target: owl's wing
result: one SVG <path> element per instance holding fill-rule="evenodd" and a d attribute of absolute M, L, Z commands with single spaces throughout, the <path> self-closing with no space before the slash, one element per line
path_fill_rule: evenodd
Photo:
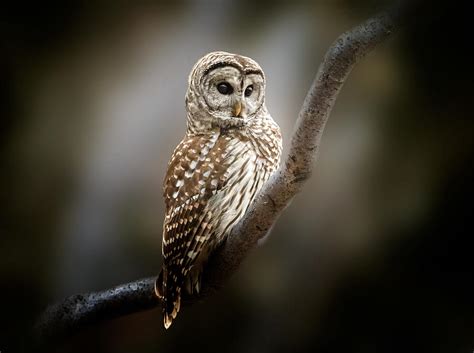
<path fill-rule="evenodd" d="M 209 222 L 213 212 L 209 208 L 209 201 L 224 184 L 226 172 L 226 165 L 222 159 L 222 149 L 217 135 L 187 137 L 178 145 L 170 161 L 164 184 L 164 192 L 166 211 L 163 234 L 163 245 L 162 250 L 164 258 L 162 289 L 164 303 L 165 321 L 169 319 L 169 325 L 179 310 L 180 302 L 180 291 L 185 278 L 195 261 L 202 248 L 211 235 L 212 229 Z"/>
<path fill-rule="evenodd" d="M 217 153 L 217 136 L 210 138 L 206 136 L 192 136 L 183 140 L 176 149 L 170 162 L 164 184 L 164 193 L 166 208 L 166 212 L 163 236 L 163 253 L 166 265 L 171 265 L 177 260 L 184 259 L 188 248 L 192 247 L 190 243 L 196 240 L 192 238 L 204 224 L 202 223 L 206 218 L 206 211 L 210 198 L 215 195 L 224 182 L 225 172 L 225 165 L 216 163 Z M 182 260 L 182 265 L 187 261 Z"/>

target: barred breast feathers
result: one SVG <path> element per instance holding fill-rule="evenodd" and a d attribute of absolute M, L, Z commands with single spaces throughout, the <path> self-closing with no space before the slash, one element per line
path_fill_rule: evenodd
<path fill-rule="evenodd" d="M 236 224 L 244 215 L 256 195 L 273 172 L 277 169 L 281 152 L 281 137 L 278 126 L 270 118 L 255 122 L 244 129 L 238 129 L 222 132 L 218 130 L 208 134 L 186 136 L 175 150 L 169 164 L 164 183 L 164 192 L 166 211 L 163 233 L 163 241 L 162 250 L 164 258 L 163 277 L 163 288 L 157 288 L 157 293 L 164 301 L 165 326 L 169 327 L 179 311 L 180 305 L 181 290 L 189 273 L 194 266 L 198 267 L 203 265 L 196 263 L 204 261 L 202 254 L 209 254 L 218 244 L 222 242 Z M 193 284 L 199 288 L 199 280 L 193 279 Z M 171 286 L 172 291 L 168 291 L 167 285 Z"/>

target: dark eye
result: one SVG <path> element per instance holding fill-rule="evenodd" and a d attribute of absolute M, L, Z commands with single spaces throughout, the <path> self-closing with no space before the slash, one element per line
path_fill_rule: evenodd
<path fill-rule="evenodd" d="M 217 89 L 221 94 L 228 95 L 232 93 L 233 92 L 233 88 L 232 87 L 229 83 L 225 82 L 222 82 L 217 85 Z"/>
<path fill-rule="evenodd" d="M 245 94 L 246 97 L 248 97 L 252 94 L 253 90 L 253 85 L 249 85 L 245 90 L 244 94 Z"/>

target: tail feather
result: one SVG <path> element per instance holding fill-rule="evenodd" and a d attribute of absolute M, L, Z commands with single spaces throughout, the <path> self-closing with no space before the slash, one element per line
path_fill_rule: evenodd
<path fill-rule="evenodd" d="M 180 309 L 181 299 L 181 288 L 183 280 L 182 281 L 181 276 L 176 276 L 172 273 L 170 273 L 167 269 L 163 268 L 155 283 L 155 292 L 158 297 L 162 300 L 162 304 L 164 320 L 164 326 L 167 330 L 170 327 L 173 321 L 176 317 Z"/>
<path fill-rule="evenodd" d="M 168 329 L 171 325 L 173 321 L 176 317 L 180 309 L 180 304 L 181 300 L 179 290 L 177 294 L 176 300 L 168 305 L 165 304 L 163 308 L 164 320 L 164 325 L 165 329 Z"/>

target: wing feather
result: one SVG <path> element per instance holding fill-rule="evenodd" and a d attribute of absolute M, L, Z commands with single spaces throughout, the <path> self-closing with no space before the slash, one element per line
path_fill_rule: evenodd
<path fill-rule="evenodd" d="M 215 133 L 215 135 L 188 136 L 178 145 L 170 161 L 164 183 L 164 192 L 166 211 L 163 233 L 163 246 L 164 264 L 162 274 L 162 283 L 157 285 L 158 291 L 162 285 L 160 295 L 164 301 L 165 326 L 175 317 L 180 306 L 180 293 L 186 277 L 204 250 L 209 251 L 223 239 L 226 234 L 244 214 L 256 193 L 263 183 L 262 177 L 267 176 L 265 168 L 258 160 L 257 154 L 250 141 L 223 134 Z"/>

